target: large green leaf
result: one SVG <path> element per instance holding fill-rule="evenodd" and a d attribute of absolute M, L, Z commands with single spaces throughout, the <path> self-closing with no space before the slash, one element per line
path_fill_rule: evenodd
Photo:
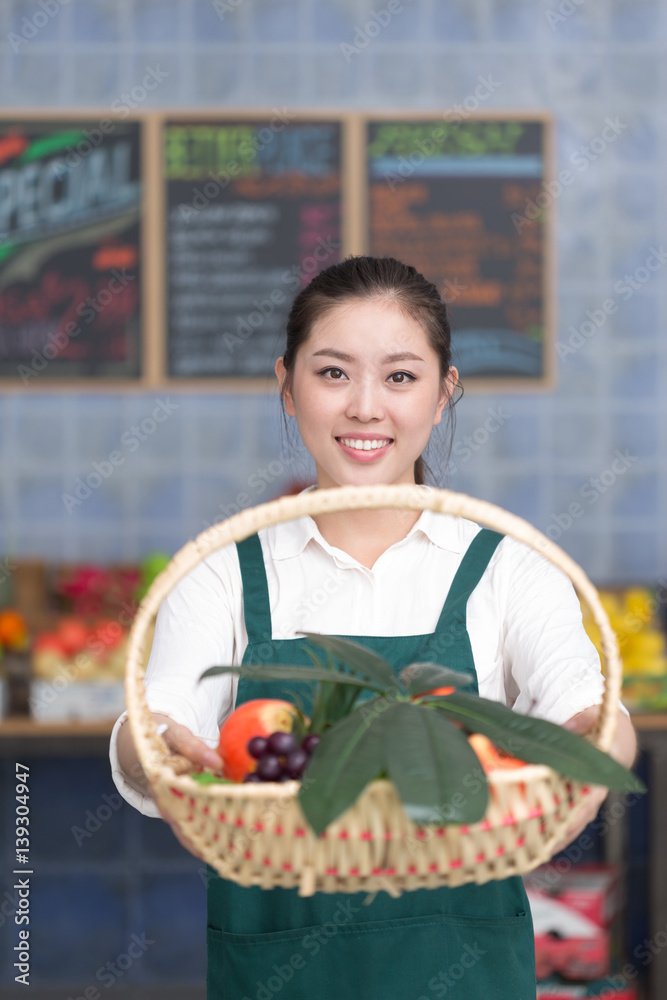
<path fill-rule="evenodd" d="M 310 642 L 331 652 L 334 656 L 351 669 L 374 681 L 377 685 L 381 685 L 384 693 L 386 689 L 404 691 L 404 687 L 395 674 L 390 664 L 383 658 L 367 647 L 359 643 L 337 637 L 309 632 L 303 632 Z"/>
<path fill-rule="evenodd" d="M 479 761 L 463 732 L 437 712 L 406 702 L 398 702 L 386 710 L 380 718 L 380 726 L 384 739 L 384 751 L 388 775 L 396 787 L 407 815 L 416 823 L 473 823 L 483 819 L 488 801 L 488 787 Z"/>
<path fill-rule="evenodd" d="M 331 683 L 333 675 L 335 682 L 372 690 L 383 695 L 385 689 L 371 682 L 340 671 L 333 672 L 325 668 L 310 667 L 306 665 L 258 664 L 242 664 L 237 666 L 217 665 L 206 669 L 200 676 L 199 680 L 222 673 L 235 673 L 244 678 L 261 681 L 268 679 L 312 681 L 322 681 Z"/>
<path fill-rule="evenodd" d="M 407 693 L 411 695 L 420 694 L 435 688 L 447 686 L 460 687 L 468 687 L 474 682 L 470 674 L 452 670 L 433 662 L 417 662 L 407 665 L 401 672 L 401 678 L 407 686 Z"/>
<path fill-rule="evenodd" d="M 308 781 L 301 785 L 298 798 L 303 812 L 316 835 L 321 834 L 329 824 L 354 803 L 368 783 L 378 777 L 383 769 L 383 738 L 377 723 L 382 714 L 369 718 L 368 703 L 359 706 L 343 719 L 325 731 L 308 765 L 305 775 Z"/>
<path fill-rule="evenodd" d="M 602 785 L 612 790 L 645 792 L 646 788 L 639 778 L 613 758 L 600 750 L 582 736 L 549 721 L 520 714 L 498 702 L 462 692 L 458 692 L 442 697 L 433 696 L 423 699 L 422 705 L 434 704 L 440 711 L 462 722 L 467 731 L 483 733 L 504 751 L 530 763 L 546 764 L 561 774 L 587 784 Z"/>

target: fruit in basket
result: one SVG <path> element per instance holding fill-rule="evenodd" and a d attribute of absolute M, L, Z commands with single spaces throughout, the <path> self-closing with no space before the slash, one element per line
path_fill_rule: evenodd
<path fill-rule="evenodd" d="M 223 764 L 223 774 L 233 781 L 241 782 L 246 775 L 258 767 L 258 759 L 249 751 L 249 743 L 259 737 L 267 740 L 278 733 L 290 734 L 296 721 L 297 708 L 289 702 L 277 699 L 253 699 L 242 704 L 226 719 L 221 728 L 218 748 Z"/>
<path fill-rule="evenodd" d="M 243 779 L 244 782 L 297 780 L 301 778 L 309 762 L 311 755 L 321 739 L 317 734 L 306 735 L 299 746 L 294 732 L 276 731 L 267 738 L 254 737 L 249 741 L 247 749 L 251 756 L 257 760 L 256 768 L 248 772 Z"/>
<path fill-rule="evenodd" d="M 389 662 L 362 644 L 332 636 L 303 632 L 310 645 L 326 651 L 328 659 L 326 666 L 308 649 L 314 666 L 264 664 L 260 673 L 254 665 L 211 666 L 199 678 L 225 673 L 256 680 L 305 681 L 318 685 L 310 720 L 303 735 L 304 712 L 300 709 L 293 725 L 269 726 L 262 731 L 245 723 L 237 724 L 231 746 L 236 764 L 245 760 L 248 783 L 264 780 L 290 780 L 285 770 L 290 754 L 285 755 L 281 775 L 278 768 L 282 758 L 270 749 L 269 740 L 278 729 L 300 735 L 302 750 L 308 737 L 321 737 L 308 763 L 298 794 L 299 805 L 315 835 L 319 836 L 377 779 L 387 779 L 393 784 L 407 817 L 417 824 L 439 823 L 466 824 L 479 822 L 486 814 L 490 793 L 488 780 L 470 782 L 470 776 L 485 771 L 523 767 L 523 763 L 546 764 L 563 776 L 588 785 L 601 785 L 616 791 L 647 791 L 641 781 L 629 770 L 584 737 L 542 718 L 523 715 L 502 704 L 464 689 L 471 687 L 471 676 L 430 662 L 409 664 L 397 675 Z M 236 712 L 250 711 L 263 701 L 245 703 Z M 249 752 L 248 742 L 261 735 L 267 743 L 252 742 L 252 750 L 260 759 Z M 497 749 L 511 744 L 515 759 Z M 354 702 L 360 692 L 373 695 Z"/>
<path fill-rule="evenodd" d="M 479 759 L 485 773 L 500 770 L 509 770 L 524 767 L 526 762 L 506 753 L 480 732 L 468 735 L 468 741 Z"/>
<path fill-rule="evenodd" d="M 0 645 L 10 650 L 26 650 L 28 643 L 28 630 L 25 620 L 21 614 L 15 610 L 11 609 L 5 609 L 0 612 Z"/>

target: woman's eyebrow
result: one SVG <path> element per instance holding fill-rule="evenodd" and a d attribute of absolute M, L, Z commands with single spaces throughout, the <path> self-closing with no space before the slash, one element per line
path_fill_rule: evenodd
<path fill-rule="evenodd" d="M 424 359 L 411 352 L 401 352 L 385 356 L 381 363 L 391 363 L 404 360 L 424 361 Z M 329 348 L 325 348 L 313 353 L 312 357 L 323 355 L 334 357 L 347 362 L 351 362 L 355 360 L 353 357 L 345 353 Z"/>

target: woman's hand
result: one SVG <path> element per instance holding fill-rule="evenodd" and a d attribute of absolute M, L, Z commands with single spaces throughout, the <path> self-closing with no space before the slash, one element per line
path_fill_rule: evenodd
<path fill-rule="evenodd" d="M 577 810 L 577 820 L 567 828 L 563 837 L 553 850 L 554 855 L 562 850 L 580 835 L 588 824 L 593 821 L 608 794 L 608 788 L 594 785 L 589 787 L 589 792 L 585 799 L 585 804 Z M 615 739 L 608 753 L 627 768 L 631 768 L 635 759 L 637 746 L 634 728 L 625 713 L 619 710 Z M 598 718 L 600 706 L 592 706 L 573 716 L 563 724 L 564 728 L 584 736 L 593 730 Z"/>
<path fill-rule="evenodd" d="M 220 756 L 201 740 L 194 736 L 188 728 L 175 722 L 167 716 L 156 713 L 152 713 L 161 735 L 168 747 L 177 758 L 174 762 L 176 772 L 190 771 L 189 763 L 208 768 L 221 775 L 223 765 Z M 160 804 L 155 802 L 162 817 L 170 826 L 176 838 L 188 851 L 196 856 L 201 857 L 196 847 L 191 840 L 184 835 L 177 822 Z M 167 729 L 160 731 L 165 724 Z"/>

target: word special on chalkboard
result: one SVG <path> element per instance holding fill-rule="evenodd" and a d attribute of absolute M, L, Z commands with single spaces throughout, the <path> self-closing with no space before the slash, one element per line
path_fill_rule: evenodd
<path fill-rule="evenodd" d="M 341 121 L 298 120 L 285 110 L 260 120 L 169 120 L 163 127 L 167 209 L 167 303 L 168 325 L 167 364 L 169 377 L 273 376 L 275 359 L 281 354 L 285 323 L 293 297 L 322 269 L 341 259 Z"/>
<path fill-rule="evenodd" d="M 45 379 L 82 378 L 137 379 L 141 374 L 140 344 L 141 138 L 139 122 L 103 118 L 98 121 L 59 117 L 37 119 L 0 120 L 0 376 L 22 385 L 41 385 Z"/>
<path fill-rule="evenodd" d="M 453 360 L 463 378 L 539 380 L 546 376 L 547 317 L 545 225 L 539 205 L 544 176 L 545 120 L 470 119 L 454 120 L 371 120 L 366 123 L 367 178 L 369 195 L 367 245 L 372 255 L 394 256 L 414 266 L 436 284 L 449 308 L 452 331 Z"/>

